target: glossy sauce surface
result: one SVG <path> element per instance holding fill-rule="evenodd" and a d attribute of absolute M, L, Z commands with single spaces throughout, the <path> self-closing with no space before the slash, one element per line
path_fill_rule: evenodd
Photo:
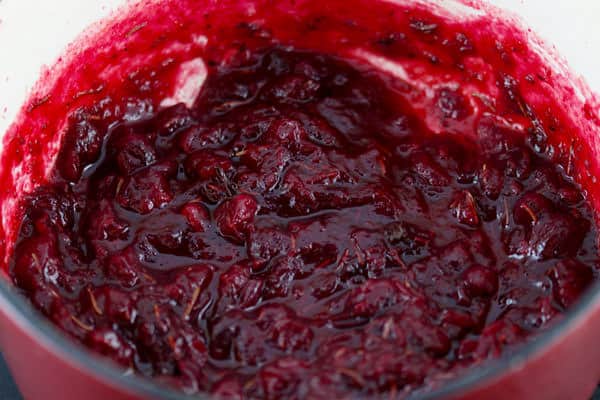
<path fill-rule="evenodd" d="M 208 75 L 192 105 L 156 106 L 148 94 L 162 82 L 146 71 L 130 83 L 136 87 L 119 98 L 100 98 L 71 113 L 50 180 L 25 199 L 24 217 L 9 271 L 15 283 L 45 315 L 78 341 L 140 374 L 167 381 L 190 393 L 207 392 L 226 398 L 315 398 L 400 397 L 433 389 L 472 366 L 504 354 L 548 326 L 575 301 L 597 275 L 596 225 L 583 193 L 559 165 L 549 159 L 543 125 L 523 99 L 514 77 L 499 74 L 497 99 L 487 95 L 467 97 L 460 83 L 426 83 L 427 101 L 419 88 L 360 60 L 282 46 L 254 25 L 243 25 L 237 34 L 262 38 L 258 47 L 239 46 L 218 63 L 207 59 Z M 455 34 L 453 42 L 430 40 L 440 54 L 426 61 L 441 69 L 475 49 L 466 34 Z M 405 34 L 382 34 L 373 46 L 396 57 L 415 58 Z M 411 35 L 436 35 L 443 25 L 412 18 L 407 28 Z"/>

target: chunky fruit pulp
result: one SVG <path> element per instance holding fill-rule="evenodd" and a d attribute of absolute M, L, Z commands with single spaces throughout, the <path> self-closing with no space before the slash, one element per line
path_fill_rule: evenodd
<path fill-rule="evenodd" d="M 193 108 L 176 105 L 137 121 L 121 123 L 102 133 L 94 128 L 95 114 L 84 112 L 74 115 L 58 160 L 55 183 L 40 188 L 29 198 L 11 273 L 15 281 L 39 308 L 64 330 L 89 347 L 144 375 L 171 377 L 188 389 L 217 392 L 238 391 L 248 396 L 296 395 L 317 396 L 405 392 L 499 354 L 543 328 L 575 300 L 595 275 L 595 227 L 582 195 L 569 178 L 491 114 L 480 119 L 476 131 L 459 136 L 432 134 L 379 76 L 365 76 L 345 61 L 317 54 L 271 49 L 249 55 L 208 78 Z M 455 124 L 471 114 L 467 99 L 452 88 L 440 88 L 431 114 L 443 124 Z"/>
<path fill-rule="evenodd" d="M 143 95 L 160 86 L 151 75 L 131 78 L 133 87 L 122 110 L 107 96 L 71 113 L 51 178 L 25 199 L 23 220 L 9 268 L 15 283 L 41 312 L 76 340 L 139 374 L 173 384 L 190 393 L 205 392 L 225 398 L 306 398 L 401 397 L 430 390 L 476 365 L 514 350 L 556 320 L 597 277 L 596 225 L 583 193 L 563 168 L 550 160 L 542 125 L 519 93 L 519 84 L 508 74 L 498 80 L 499 98 L 478 93 L 477 103 L 455 84 L 432 84 L 424 103 L 421 89 L 359 60 L 272 44 L 255 48 L 240 47 L 220 63 L 208 62 L 209 73 L 194 104 L 156 107 Z M 404 33 L 381 36 L 373 45 L 380 50 L 412 59 Z M 443 25 L 411 19 L 408 30 L 435 47 L 434 33 Z M 473 43 L 460 32 L 439 45 L 461 54 L 473 52 Z M 454 62 L 426 51 L 427 63 L 441 65 Z M 254 25 L 242 25 L 241 31 L 264 39 L 264 33 Z"/>

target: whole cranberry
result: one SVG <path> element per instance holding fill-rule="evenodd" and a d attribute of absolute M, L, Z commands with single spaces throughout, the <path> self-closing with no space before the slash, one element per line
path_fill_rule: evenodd
<path fill-rule="evenodd" d="M 215 221 L 222 235 L 237 242 L 243 242 L 253 228 L 252 224 L 257 213 L 260 207 L 258 203 L 254 197 L 248 194 L 240 194 L 222 203 L 215 211 Z"/>
<path fill-rule="evenodd" d="M 181 210 L 181 212 L 185 217 L 188 223 L 194 232 L 202 232 L 207 231 L 210 227 L 210 216 L 208 211 L 202 203 L 198 202 L 188 202 Z"/>
<path fill-rule="evenodd" d="M 98 156 L 101 149 L 103 138 L 101 131 L 94 122 L 94 117 L 88 110 L 80 109 L 69 117 L 69 126 L 68 131 L 65 135 L 65 140 L 59 153 L 57 161 L 57 168 L 66 180 L 75 181 L 79 180 L 81 175 L 87 164 L 93 162 Z"/>

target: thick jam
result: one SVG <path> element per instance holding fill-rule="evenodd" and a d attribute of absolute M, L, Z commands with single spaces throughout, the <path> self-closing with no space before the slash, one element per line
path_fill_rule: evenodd
<path fill-rule="evenodd" d="M 207 392 L 226 398 L 394 398 L 429 390 L 487 360 L 499 357 L 537 334 L 573 304 L 597 274 L 596 225 L 582 191 L 559 165 L 549 159 L 541 124 L 521 96 L 513 77 L 498 79 L 499 100 L 482 95 L 473 100 L 457 84 L 437 84 L 427 88 L 430 101 L 414 107 L 418 89 L 358 59 L 298 49 L 273 42 L 268 46 L 238 50 L 221 63 L 208 63 L 208 74 L 193 104 L 152 105 L 139 90 L 128 95 L 128 107 L 116 121 L 115 101 L 108 96 L 71 113 L 51 178 L 25 198 L 23 219 L 9 270 L 14 282 L 40 311 L 74 339 L 139 374 L 169 382 L 190 393 Z M 434 35 L 439 25 L 412 20 L 409 29 L 415 35 Z M 382 36 L 374 45 L 391 50 L 405 39 L 399 34 Z M 466 35 L 456 37 L 460 51 L 474 51 Z M 137 86 L 154 83 L 140 79 Z M 528 122 L 526 128 L 510 121 Z"/>

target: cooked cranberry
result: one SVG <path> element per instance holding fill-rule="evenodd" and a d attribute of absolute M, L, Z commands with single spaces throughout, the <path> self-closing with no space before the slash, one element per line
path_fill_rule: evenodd
<path fill-rule="evenodd" d="M 504 177 L 501 171 L 497 168 L 492 165 L 484 164 L 481 168 L 479 176 L 481 189 L 486 196 L 495 201 L 499 196 L 503 188 L 504 184 Z"/>
<path fill-rule="evenodd" d="M 310 327 L 307 326 L 300 321 L 286 320 L 280 320 L 282 321 L 277 321 L 271 330 L 271 335 L 270 340 L 280 349 L 285 352 L 292 353 L 300 350 L 309 351 L 314 335 Z"/>
<path fill-rule="evenodd" d="M 277 399 L 287 397 L 294 394 L 300 381 L 303 370 L 307 368 L 307 363 L 291 358 L 283 358 L 262 368 L 258 376 L 258 392 L 260 397 L 266 399 Z"/>
<path fill-rule="evenodd" d="M 210 299 L 210 295 L 207 295 L 206 290 L 212 278 L 212 267 L 205 265 L 195 265 L 183 269 L 177 272 L 173 282 L 165 288 L 170 300 L 177 302 L 181 307 L 184 318 L 189 318 L 194 310 L 203 308 Z"/>
<path fill-rule="evenodd" d="M 131 365 L 134 352 L 130 344 L 125 341 L 119 334 L 109 329 L 91 331 L 85 343 L 91 348 L 101 354 L 109 356 L 125 367 L 129 367 Z"/>
<path fill-rule="evenodd" d="M 433 186 L 444 186 L 448 184 L 449 178 L 447 174 L 433 158 L 425 153 L 417 153 L 410 160 L 412 167 L 417 177 L 425 184 Z"/>
<path fill-rule="evenodd" d="M 252 269 L 250 265 L 237 264 L 230 267 L 227 271 L 223 272 L 220 278 L 218 287 L 220 299 L 218 307 L 225 310 L 234 307 L 238 305 L 243 308 L 252 307 L 258 302 L 262 295 L 264 284 L 264 280 L 251 279 Z"/>
<path fill-rule="evenodd" d="M 181 134 L 179 140 L 180 146 L 185 153 L 190 154 L 208 148 L 218 148 L 230 142 L 236 135 L 232 130 L 225 126 L 218 126 L 209 128 L 200 126 L 193 126 Z"/>
<path fill-rule="evenodd" d="M 269 228 L 260 228 L 253 231 L 250 235 L 247 241 L 248 245 L 248 252 L 250 256 L 254 258 L 257 262 L 262 263 L 270 261 L 278 255 L 283 254 L 287 254 L 291 249 L 291 239 L 288 234 L 279 229 Z"/>
<path fill-rule="evenodd" d="M 558 193 L 560 199 L 564 202 L 569 205 L 575 205 L 582 201 L 583 199 L 582 193 L 574 187 L 573 187 L 569 186 L 562 186 Z"/>
<path fill-rule="evenodd" d="M 140 261 L 140 256 L 136 254 L 133 248 L 130 247 L 119 253 L 114 254 L 105 260 L 105 266 L 106 274 L 117 281 L 120 284 L 124 287 L 129 288 L 136 286 L 142 279 L 142 267 Z"/>
<path fill-rule="evenodd" d="M 465 359 L 474 362 L 480 361 L 492 357 L 496 357 L 501 354 L 505 347 L 512 345 L 521 341 L 525 333 L 522 329 L 512 323 L 503 320 L 499 320 L 486 327 L 481 334 L 481 337 L 477 340 L 466 340 L 462 342 L 458 350 L 458 355 L 459 359 Z"/>
<path fill-rule="evenodd" d="M 204 150 L 194 152 L 186 159 L 186 170 L 188 174 L 193 177 L 197 177 L 203 180 L 207 180 L 217 178 L 221 178 L 221 176 L 230 172 L 232 167 L 232 164 L 229 158 Z"/>
<path fill-rule="evenodd" d="M 118 217 L 114 208 L 108 201 L 101 201 L 98 205 L 98 209 L 99 213 L 98 217 L 90 220 L 87 232 L 87 236 L 90 241 L 91 248 L 98 259 L 102 259 L 112 252 L 123 247 L 128 236 L 129 230 L 129 225 L 124 221 Z"/>
<path fill-rule="evenodd" d="M 516 223 L 524 225 L 531 225 L 535 224 L 549 213 L 551 209 L 551 204 L 547 198 L 540 194 L 531 192 L 525 194 L 519 198 L 514 207 L 514 219 Z"/>
<path fill-rule="evenodd" d="M 476 265 L 469 268 L 463 272 L 462 277 L 466 291 L 472 296 L 491 296 L 497 293 L 498 287 L 498 277 L 495 271 L 491 268 L 479 265 Z"/>
<path fill-rule="evenodd" d="M 254 220 L 255 216 L 259 209 L 258 203 L 251 195 L 245 194 L 240 194 L 231 199 L 224 202 L 215 210 L 215 222 L 222 235 L 242 242 L 252 229 L 252 224 Z"/>
<path fill-rule="evenodd" d="M 356 289 L 350 294 L 346 307 L 352 316 L 363 316 L 367 317 L 372 316 L 381 310 L 394 305 L 403 298 L 403 287 L 399 285 L 399 282 L 388 280 L 370 280 L 360 287 Z"/>
<path fill-rule="evenodd" d="M 304 129 L 298 121 L 290 119 L 281 119 L 272 123 L 266 133 L 266 139 L 275 143 L 281 143 L 286 146 L 293 147 L 298 145 L 304 137 L 305 135 Z"/>
<path fill-rule="evenodd" d="M 204 205 L 199 202 L 190 202 L 185 205 L 181 210 L 181 212 L 185 217 L 188 223 L 192 229 L 196 232 L 202 232 L 207 231 L 210 227 L 210 222 L 211 222 L 209 213 Z"/>
<path fill-rule="evenodd" d="M 135 297 L 126 291 L 108 286 L 106 286 L 89 292 L 90 299 L 92 303 L 92 308 L 95 313 L 101 315 L 105 315 L 119 324 L 124 325 L 134 324 L 136 318 L 135 301 Z"/>
<path fill-rule="evenodd" d="M 159 135 L 164 136 L 170 136 L 192 125 L 194 121 L 191 111 L 184 104 L 180 103 L 172 107 L 164 109 L 156 115 L 155 121 L 155 125 L 158 130 Z"/>
<path fill-rule="evenodd" d="M 586 225 L 578 225 L 574 218 L 561 214 L 554 214 L 538 223 L 532 228 L 530 240 L 531 254 L 544 259 L 568 256 L 574 255 L 581 245 L 581 241 L 587 230 Z"/>
<path fill-rule="evenodd" d="M 310 271 L 310 267 L 303 264 L 299 258 L 283 256 L 273 260 L 268 273 L 265 277 L 265 281 L 264 296 L 267 298 L 286 297 L 290 295 L 296 278 L 301 278 Z"/>
<path fill-rule="evenodd" d="M 123 174 L 131 174 L 137 169 L 151 165 L 156 161 L 156 153 L 154 146 L 148 138 L 142 135 L 138 135 L 128 132 L 126 134 L 120 135 L 113 145 L 117 163 L 120 169 Z M 112 132 L 113 135 L 121 134 L 121 132 Z"/>
<path fill-rule="evenodd" d="M 480 223 L 480 219 L 474 197 L 469 191 L 463 191 L 456 196 L 454 200 L 450 205 L 450 209 L 459 222 L 472 227 L 476 227 Z"/>
<path fill-rule="evenodd" d="M 217 382 L 212 388 L 211 392 L 214 397 L 219 400 L 223 399 L 236 400 L 242 400 L 243 392 L 243 386 L 241 382 L 241 379 L 234 375 L 230 376 L 227 376 Z"/>
<path fill-rule="evenodd" d="M 565 308 L 571 306 L 581 295 L 587 286 L 591 283 L 594 276 L 593 271 L 586 266 L 572 259 L 566 259 L 557 263 L 548 272 L 553 284 L 553 292 L 555 301 Z"/>
<path fill-rule="evenodd" d="M 94 123 L 94 114 L 84 110 L 77 110 L 70 118 L 68 131 L 65 136 L 64 142 L 60 152 L 57 165 L 60 173 L 67 179 L 73 181 L 77 181 L 86 166 L 94 161 L 97 156 L 99 155 L 102 143 L 102 135 L 99 131 L 99 129 Z"/>
<path fill-rule="evenodd" d="M 117 200 L 122 207 L 127 208 L 142 214 L 146 214 L 157 208 L 162 208 L 174 198 L 167 178 L 171 171 L 171 167 L 167 165 L 145 169 L 134 174 L 124 180 L 122 184 L 118 186 Z"/>
<path fill-rule="evenodd" d="M 342 140 L 339 132 L 331 127 L 327 122 L 320 118 L 314 118 L 304 117 L 303 122 L 306 133 L 309 140 L 317 145 L 329 147 L 338 147 Z"/>
<path fill-rule="evenodd" d="M 242 152 L 240 159 L 251 168 L 257 171 L 257 175 L 262 183 L 259 191 L 272 190 L 281 179 L 285 168 L 291 160 L 291 154 L 285 147 L 281 146 L 259 145 L 249 144 Z"/>

